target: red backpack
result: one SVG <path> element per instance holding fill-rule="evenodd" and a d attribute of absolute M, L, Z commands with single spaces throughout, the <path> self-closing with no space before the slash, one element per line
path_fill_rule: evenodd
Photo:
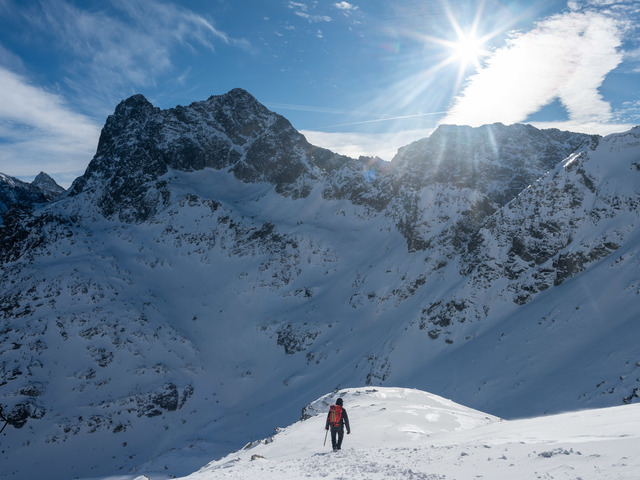
<path fill-rule="evenodd" d="M 331 405 L 330 408 L 329 418 L 329 422 L 332 427 L 340 427 L 343 409 L 340 405 Z"/>

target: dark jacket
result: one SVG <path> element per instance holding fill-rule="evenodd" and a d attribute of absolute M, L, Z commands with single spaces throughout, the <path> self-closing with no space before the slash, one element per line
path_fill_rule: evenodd
<path fill-rule="evenodd" d="M 335 430 L 341 430 L 346 426 L 347 433 L 349 434 L 350 432 L 350 428 L 349 421 L 346 409 L 343 406 L 342 411 L 342 415 L 341 417 L 339 426 L 335 427 L 331 427 L 329 419 L 330 419 L 330 411 L 327 415 L 325 429 L 329 429 L 330 427 Z"/>

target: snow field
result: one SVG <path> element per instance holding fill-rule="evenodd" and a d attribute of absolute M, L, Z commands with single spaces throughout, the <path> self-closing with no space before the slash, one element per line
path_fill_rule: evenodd
<path fill-rule="evenodd" d="M 439 479 L 511 478 L 528 479 L 637 479 L 640 472 L 640 459 L 637 455 L 640 444 L 640 404 L 520 420 L 504 421 L 419 390 L 377 387 L 349 389 L 325 396 L 310 405 L 307 411 L 316 415 L 281 430 L 274 437 L 250 444 L 243 449 L 208 465 L 183 480 L 244 479 L 361 479 L 378 480 L 394 478 L 434 480 Z M 339 397 L 343 398 L 351 423 L 352 435 L 345 435 L 342 452 L 332 452 L 329 437 L 326 446 L 322 446 L 327 406 Z"/>

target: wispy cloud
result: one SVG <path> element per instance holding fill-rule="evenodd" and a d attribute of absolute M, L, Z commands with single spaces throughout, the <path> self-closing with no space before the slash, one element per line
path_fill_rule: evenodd
<path fill-rule="evenodd" d="M 110 106 L 124 95 L 138 91 L 141 87 L 154 86 L 160 76 L 174 74 L 174 62 L 178 47 L 195 51 L 196 47 L 204 47 L 213 52 L 220 44 L 249 50 L 250 46 L 246 40 L 233 38 L 214 26 L 212 21 L 180 6 L 153 0 L 117 0 L 112 3 L 123 15 L 110 15 L 105 11 L 84 10 L 62 0 L 50 0 L 42 3 L 39 11 L 29 10 L 29 22 L 47 34 L 53 34 L 58 48 L 69 53 L 73 61 L 63 66 L 67 71 L 67 83 L 80 99 L 97 98 L 105 99 Z"/>
<path fill-rule="evenodd" d="M 382 118 L 372 119 L 353 122 L 343 123 L 333 125 L 329 125 L 321 128 L 332 128 L 339 127 L 360 125 L 376 123 L 396 121 L 397 120 L 414 119 L 420 117 L 426 117 L 442 115 L 448 112 L 441 111 L 443 112 L 432 112 L 426 113 L 410 114 L 398 116 L 386 116 Z"/>
<path fill-rule="evenodd" d="M 266 102 L 265 106 L 278 111 L 281 110 L 289 110 L 331 114 L 349 116 L 358 116 L 369 117 L 373 116 L 380 117 L 385 117 L 389 115 L 376 114 L 368 110 L 357 111 L 359 110 L 349 110 L 332 108 L 306 105 L 293 104 L 274 102 Z"/>
<path fill-rule="evenodd" d="M 188 44 L 195 41 L 215 51 L 214 41 L 221 41 L 226 44 L 237 43 L 237 41 L 213 25 L 211 21 L 191 11 L 181 8 L 176 5 L 149 0 L 143 2 L 139 0 L 116 0 L 116 4 L 122 11 L 126 12 L 135 23 L 145 34 L 157 39 L 162 36 L 175 40 L 183 44 Z"/>
<path fill-rule="evenodd" d="M 506 46 L 494 52 L 484 67 L 472 77 L 442 123 L 478 125 L 496 122 L 509 124 L 523 121 L 530 115 L 556 99 L 560 100 L 567 110 L 571 121 L 575 123 L 602 123 L 612 119 L 612 108 L 601 96 L 598 91 L 606 75 L 622 61 L 622 54 L 619 50 L 621 43 L 621 24 L 610 16 L 592 11 L 574 12 L 551 17 L 538 23 L 534 29 L 524 34 L 515 35 Z"/>
<path fill-rule="evenodd" d="M 309 8 L 307 4 L 299 2 L 289 1 L 288 7 L 294 10 L 294 14 L 309 21 L 309 23 L 328 22 L 332 21 L 331 17 L 327 15 L 322 15 L 309 13 Z"/>
<path fill-rule="evenodd" d="M 334 7 L 335 7 L 341 10 L 348 11 L 356 10 L 360 7 L 351 4 L 345 1 L 341 1 L 341 2 L 334 3 Z"/>
<path fill-rule="evenodd" d="M 164 77 L 173 76 L 175 85 L 183 83 L 191 70 L 175 67 L 177 51 L 204 49 L 214 52 L 219 46 L 250 49 L 249 42 L 231 37 L 214 26 L 212 21 L 178 5 L 154 0 L 113 0 L 105 10 L 85 10 L 65 0 L 46 0 L 24 8 L 12 7 L 10 11 L 16 19 L 21 15 L 25 27 L 38 34 L 33 38 L 47 38 L 51 50 L 61 54 L 60 68 L 64 73 L 64 85 L 49 88 L 38 85 L 18 58 L 0 45 L 0 172 L 22 177 L 34 176 L 42 169 L 66 186 L 83 172 L 95 151 L 103 119 L 121 99 L 146 87 L 152 87 Z M 4 5 L 3 12 L 12 6 Z M 109 8 L 118 10 L 117 15 Z"/>
<path fill-rule="evenodd" d="M 0 66 L 0 172 L 10 172 L 14 176 L 32 176 L 41 171 L 52 173 L 58 182 L 67 186 L 84 169 L 95 152 L 99 135 L 100 129 L 92 120 L 71 110 L 61 97 L 29 83 L 27 79 Z"/>

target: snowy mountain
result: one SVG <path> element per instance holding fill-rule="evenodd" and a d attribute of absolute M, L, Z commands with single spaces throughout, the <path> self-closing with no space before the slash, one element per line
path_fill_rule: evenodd
<path fill-rule="evenodd" d="M 406 478 L 426 480 L 488 478 L 511 478 L 526 479 L 549 478 L 603 478 L 628 479 L 637 478 L 640 464 L 636 454 L 640 445 L 640 405 L 578 412 L 523 420 L 505 421 L 459 405 L 445 399 L 416 390 L 378 387 L 345 390 L 321 397 L 305 410 L 309 418 L 279 430 L 276 434 L 261 441 L 248 443 L 244 448 L 206 466 L 186 478 L 193 480 L 233 479 L 238 480 L 297 478 L 321 479 L 326 478 L 364 478 L 375 480 Z M 339 396 L 343 397 L 352 423 L 352 433 L 345 437 L 341 451 L 333 454 L 330 445 L 323 445 L 322 435 L 328 407 Z M 145 475 L 136 480 L 150 478 Z"/>
<path fill-rule="evenodd" d="M 55 199 L 64 193 L 65 189 L 57 184 L 50 176 L 41 171 L 31 183 L 23 182 L 15 178 L 0 173 L 0 222 L 5 212 L 11 207 L 15 206 L 22 209 L 30 209 L 31 206 L 37 203 L 43 203 L 51 201 Z"/>
<path fill-rule="evenodd" d="M 54 479 L 159 471 L 180 476 L 298 419 L 303 406 L 330 391 L 348 386 L 400 386 L 422 389 L 505 419 L 638 402 L 640 389 L 639 258 L 640 128 L 603 138 L 520 125 L 473 128 L 442 126 L 428 138 L 402 148 L 391 163 L 369 158 L 350 159 L 309 144 L 283 117 L 269 111 L 245 91 L 237 89 L 188 106 L 161 111 L 139 94 L 122 102 L 107 120 L 94 157 L 84 174 L 55 202 L 35 205 L 32 213 L 8 211 L 0 228 L 0 404 L 9 423 L 2 436 L 2 474 L 9 478 L 33 478 L 55 459 Z"/>
<path fill-rule="evenodd" d="M 32 185 L 40 189 L 43 193 L 48 201 L 54 200 L 61 196 L 66 190 L 55 182 L 55 180 L 44 172 L 40 172 L 34 179 L 31 184 Z"/>

